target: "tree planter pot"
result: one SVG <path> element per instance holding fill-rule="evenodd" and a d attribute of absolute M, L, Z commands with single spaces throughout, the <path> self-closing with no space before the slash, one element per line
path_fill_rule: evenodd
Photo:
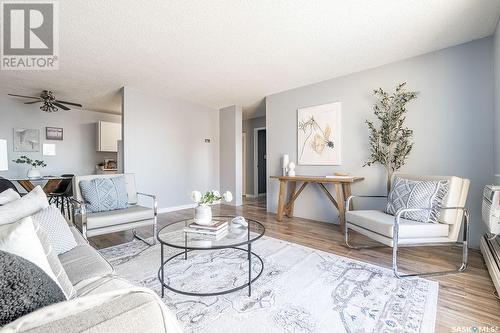
<path fill-rule="evenodd" d="M 199 224 L 200 225 L 211 225 L 213 224 L 212 219 L 212 210 L 210 206 L 206 205 L 200 205 L 196 207 L 195 208 L 195 215 L 194 219 L 195 223 Z"/>

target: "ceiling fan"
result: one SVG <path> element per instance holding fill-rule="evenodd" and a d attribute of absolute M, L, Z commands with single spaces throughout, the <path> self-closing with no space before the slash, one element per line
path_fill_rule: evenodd
<path fill-rule="evenodd" d="M 57 112 L 59 109 L 68 110 L 72 109 L 65 105 L 68 105 L 80 107 L 84 107 L 80 104 L 66 101 L 57 100 L 53 92 L 48 90 L 43 90 L 39 97 L 26 96 L 13 94 L 8 94 L 9 96 L 20 97 L 24 98 L 37 99 L 34 101 L 25 102 L 24 104 L 28 104 L 41 103 L 40 110 L 47 112 Z"/>

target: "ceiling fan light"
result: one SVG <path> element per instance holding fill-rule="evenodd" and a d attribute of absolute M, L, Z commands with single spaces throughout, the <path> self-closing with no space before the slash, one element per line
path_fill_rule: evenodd
<path fill-rule="evenodd" d="M 45 102 L 40 106 L 40 110 L 44 112 L 52 113 L 53 112 L 57 112 L 59 109 L 51 103 L 47 102 Z"/>

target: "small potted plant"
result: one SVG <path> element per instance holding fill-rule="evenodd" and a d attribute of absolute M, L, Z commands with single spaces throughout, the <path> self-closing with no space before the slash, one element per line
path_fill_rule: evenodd
<path fill-rule="evenodd" d="M 30 179 L 37 179 L 42 178 L 40 171 L 36 168 L 40 167 L 42 168 L 47 166 L 47 165 L 44 161 L 40 160 L 33 160 L 28 157 L 23 155 L 19 158 L 12 161 L 18 164 L 27 164 L 31 167 L 30 168 L 27 173 L 27 177 Z"/>
<path fill-rule="evenodd" d="M 199 205 L 195 209 L 195 218 L 194 216 L 195 223 L 202 225 L 212 225 L 212 211 L 210 205 L 211 205 L 223 199 L 227 202 L 231 202 L 233 198 L 231 191 L 226 191 L 221 197 L 220 191 L 213 190 L 211 191 L 207 191 L 204 195 L 199 191 L 193 191 L 191 194 L 191 199 Z"/>

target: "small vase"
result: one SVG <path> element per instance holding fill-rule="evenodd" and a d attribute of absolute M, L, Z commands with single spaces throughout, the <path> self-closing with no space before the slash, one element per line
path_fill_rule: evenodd
<path fill-rule="evenodd" d="M 33 168 L 28 171 L 27 176 L 30 179 L 37 179 L 41 178 L 41 174 L 39 170 L 35 168 Z"/>
<path fill-rule="evenodd" d="M 199 224 L 200 225 L 211 225 L 213 224 L 212 219 L 212 210 L 210 206 L 206 205 L 200 205 L 195 208 L 195 215 L 194 219 L 195 223 Z"/>

